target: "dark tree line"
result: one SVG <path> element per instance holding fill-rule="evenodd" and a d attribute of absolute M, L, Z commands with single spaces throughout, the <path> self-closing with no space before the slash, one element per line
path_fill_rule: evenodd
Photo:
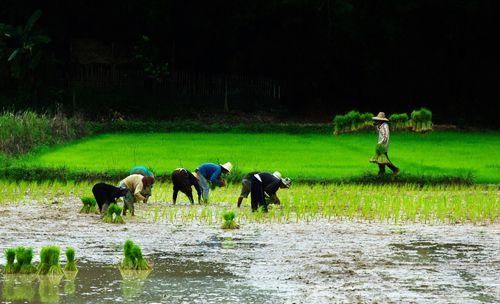
<path fill-rule="evenodd" d="M 70 105 L 72 97 L 69 80 L 73 68 L 78 61 L 112 57 L 114 62 L 132 62 L 154 76 L 161 77 L 176 71 L 188 71 L 221 74 L 242 74 L 273 79 L 281 83 L 281 100 L 254 100 L 262 109 L 279 108 L 296 117 L 303 115 L 313 118 L 326 119 L 346 110 L 399 112 L 425 106 L 433 110 L 437 122 L 498 126 L 495 107 L 498 102 L 498 48 L 494 47 L 497 36 L 498 5 L 496 1 L 450 0 L 316 0 L 192 1 L 186 0 L 100 1 L 43 1 L 1 0 L 0 5 L 0 24 L 24 25 L 37 9 L 43 12 L 35 27 L 50 37 L 50 42 L 37 46 L 43 59 L 32 69 L 31 80 L 16 78 L 7 59 L 16 45 L 4 36 L 0 40 L 0 95 L 4 106 L 9 103 L 36 106 L 58 103 Z M 183 100 L 157 95 L 150 97 L 152 105 L 164 100 L 182 107 Z"/>

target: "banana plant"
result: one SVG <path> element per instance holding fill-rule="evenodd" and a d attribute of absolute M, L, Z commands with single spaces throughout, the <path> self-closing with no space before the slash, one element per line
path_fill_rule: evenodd
<path fill-rule="evenodd" d="M 47 44 L 51 41 L 50 37 L 44 34 L 42 30 L 36 28 L 35 24 L 42 14 L 42 10 L 36 10 L 29 18 L 24 26 L 16 26 L 0 23 L 0 41 L 5 42 L 2 44 L 5 52 L 9 55 L 7 61 L 11 63 L 11 70 L 12 76 L 18 79 L 22 78 L 25 73 L 36 68 L 42 57 L 41 46 Z"/>

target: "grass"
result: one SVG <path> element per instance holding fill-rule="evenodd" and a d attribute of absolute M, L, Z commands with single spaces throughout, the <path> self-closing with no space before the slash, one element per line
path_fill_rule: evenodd
<path fill-rule="evenodd" d="M 124 176 L 132 166 L 142 164 L 154 169 L 156 175 L 169 175 L 174 168 L 183 167 L 193 170 L 200 164 L 208 161 L 217 162 L 231 161 L 235 166 L 235 173 L 259 170 L 272 172 L 278 170 L 295 180 L 323 182 L 354 178 L 370 172 L 376 173 L 377 167 L 368 161 L 374 153 L 377 137 L 375 133 L 348 134 L 337 136 L 322 134 L 290 134 L 194 133 L 130 133 L 98 135 L 65 145 L 44 149 L 15 161 L 5 170 L 11 172 L 19 168 L 27 168 L 26 173 L 41 168 L 49 169 L 63 168 L 68 172 L 79 172 L 89 175 L 96 172 L 123 172 Z M 472 175 L 476 183 L 500 183 L 500 132 L 469 132 L 465 133 L 449 131 L 420 134 L 408 132 L 391 134 L 389 153 L 392 161 L 402 169 L 401 178 L 413 176 L 428 179 L 450 176 L 466 177 Z"/>
<path fill-rule="evenodd" d="M 67 260 L 66 264 L 64 268 L 64 271 L 70 271 L 75 272 L 78 270 L 76 265 L 75 254 L 75 249 L 71 247 L 67 247 L 65 253 Z"/>
<path fill-rule="evenodd" d="M 224 229 L 238 229 L 239 227 L 235 220 L 236 216 L 236 213 L 233 211 L 224 211 L 222 214 L 224 221 L 221 228 Z"/>
<path fill-rule="evenodd" d="M 111 203 L 108 208 L 105 215 L 104 214 L 103 221 L 106 223 L 108 223 L 125 224 L 125 221 L 123 220 L 122 213 L 123 208 L 114 203 Z"/>
<path fill-rule="evenodd" d="M 411 222 L 428 224 L 439 223 L 463 223 L 488 224 L 497 221 L 500 214 L 500 187 L 483 185 L 444 185 L 420 186 L 413 184 L 394 185 L 354 184 L 295 184 L 289 189 L 282 189 L 277 192 L 281 202 L 281 206 L 269 205 L 269 212 L 251 212 L 249 198 L 243 201 L 243 207 L 237 211 L 239 224 L 268 222 L 286 223 L 291 222 L 304 222 L 320 220 L 358 220 L 397 223 Z M 177 205 L 172 205 L 172 184 L 157 182 L 155 186 L 148 204 L 137 204 L 136 217 L 152 222 L 163 221 L 177 223 L 196 221 L 219 226 L 223 224 L 223 213 L 236 207 L 236 201 L 240 193 L 240 185 L 230 184 L 226 187 L 213 190 L 210 195 L 210 204 L 188 206 L 187 198 L 181 196 Z M 76 199 L 89 193 L 94 183 L 30 183 L 24 182 L 18 183 L 0 181 L 0 206 L 7 203 L 26 204 L 40 203 L 50 205 L 55 198 L 62 201 L 72 197 Z M 75 213 L 80 209 L 75 206 Z"/>
<path fill-rule="evenodd" d="M 81 197 L 81 200 L 83 205 L 81 209 L 80 208 L 80 213 L 87 213 L 85 214 L 92 213 L 98 213 L 97 207 L 97 203 L 94 197 Z"/>
<path fill-rule="evenodd" d="M 60 253 L 60 248 L 57 246 L 45 246 L 41 248 L 40 255 L 40 262 L 38 266 L 38 271 L 36 272 L 40 275 L 62 275 L 63 271 L 59 263 Z"/>

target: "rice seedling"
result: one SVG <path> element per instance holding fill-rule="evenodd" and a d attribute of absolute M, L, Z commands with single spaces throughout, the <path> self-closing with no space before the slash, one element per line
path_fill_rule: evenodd
<path fill-rule="evenodd" d="M 80 211 L 80 213 L 87 213 L 85 214 L 92 213 L 96 213 L 98 212 L 97 207 L 97 203 L 94 197 L 81 197 L 81 200 L 83 205 Z"/>
<path fill-rule="evenodd" d="M 130 240 L 127 240 L 124 244 L 123 250 L 124 254 L 124 258 L 120 266 L 120 270 L 131 270 L 146 271 L 151 269 L 147 261 L 143 257 L 141 248 Z"/>
<path fill-rule="evenodd" d="M 59 263 L 60 253 L 60 248 L 57 246 L 46 246 L 41 248 L 40 255 L 40 263 L 38 266 L 37 274 L 41 275 L 62 275 L 63 271 Z"/>
<path fill-rule="evenodd" d="M 7 274 L 11 274 L 16 273 L 15 267 L 14 265 L 16 254 L 16 250 L 13 248 L 9 248 L 5 250 L 4 253 L 6 260 L 6 264 L 4 269 L 4 273 Z"/>
<path fill-rule="evenodd" d="M 112 203 L 108 208 L 104 217 L 103 216 L 103 221 L 106 223 L 111 223 L 124 224 L 125 222 L 121 216 L 123 208 L 114 203 Z"/>
<path fill-rule="evenodd" d="M 64 268 L 64 271 L 74 272 L 78 271 L 76 264 L 75 255 L 75 249 L 71 247 L 67 247 L 65 253 L 67 260 L 66 264 Z"/>
<path fill-rule="evenodd" d="M 233 211 L 224 211 L 222 215 L 224 220 L 222 227 L 222 229 L 238 229 L 239 227 L 235 220 L 236 216 L 236 213 Z"/>
<path fill-rule="evenodd" d="M 21 274 L 28 274 L 35 273 L 36 271 L 36 267 L 34 267 L 32 263 L 33 255 L 33 249 L 29 247 L 28 248 L 22 247 L 17 247 L 15 250 L 17 262 L 15 267 L 17 272 Z"/>

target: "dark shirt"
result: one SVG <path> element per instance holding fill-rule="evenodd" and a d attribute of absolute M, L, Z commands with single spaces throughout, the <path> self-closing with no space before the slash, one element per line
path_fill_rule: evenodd
<path fill-rule="evenodd" d="M 261 172 L 263 173 L 258 173 L 258 174 L 262 181 L 262 184 L 264 192 L 268 194 L 270 196 L 274 195 L 279 189 L 281 182 L 281 180 L 277 178 L 272 174 L 267 172 Z"/>

